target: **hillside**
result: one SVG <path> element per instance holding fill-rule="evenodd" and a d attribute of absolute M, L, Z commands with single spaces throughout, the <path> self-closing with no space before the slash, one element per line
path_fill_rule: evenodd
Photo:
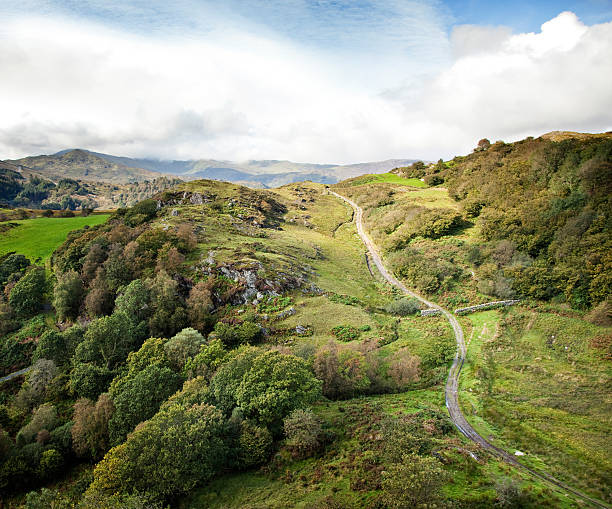
<path fill-rule="evenodd" d="M 456 275 L 459 280 L 469 271 L 475 271 L 479 291 L 491 296 L 503 297 L 512 294 L 557 302 L 566 302 L 576 309 L 587 309 L 609 299 L 612 293 L 612 171 L 612 134 L 578 134 L 553 132 L 536 139 L 531 138 L 515 143 L 484 144 L 471 154 L 426 167 L 416 165 L 394 171 L 399 175 L 423 178 L 428 183 L 448 189 L 449 202 L 445 206 L 450 212 L 446 213 L 447 230 L 463 231 L 476 245 L 467 253 L 465 247 L 458 251 L 465 262 L 463 275 Z M 392 220 L 388 212 L 396 206 L 379 209 L 394 225 L 372 225 L 377 229 L 391 228 L 393 233 L 389 238 L 399 247 L 410 244 L 408 234 L 417 236 L 415 243 L 420 242 L 418 232 L 399 224 L 416 214 L 414 221 L 418 223 L 418 211 L 414 206 L 410 211 L 396 212 Z M 434 238 L 439 235 L 433 232 L 426 234 Z"/>
<path fill-rule="evenodd" d="M 51 155 L 32 156 L 8 162 L 18 166 L 24 166 L 38 173 L 48 179 L 56 181 L 64 178 L 81 179 L 91 181 L 109 182 L 116 184 L 149 180 L 159 177 L 159 173 L 136 167 L 132 167 L 109 161 L 90 152 L 78 149 Z"/>
<path fill-rule="evenodd" d="M 18 254 L 0 257 L 0 367 L 4 375 L 33 364 L 32 371 L 3 384 L 0 402 L 0 487 L 10 507 L 20 507 L 29 489 L 28 502 L 44 506 L 81 503 L 81 507 L 254 507 L 348 508 L 428 505 L 484 508 L 508 502 L 520 507 L 581 507 L 582 502 L 493 456 L 461 434 L 449 418 L 444 396 L 446 380 L 456 352 L 455 332 L 443 316 L 420 316 L 421 305 L 384 282 L 358 236 L 353 210 L 322 184 L 307 182 L 262 191 L 211 179 L 180 183 L 130 207 L 117 210 L 106 223 L 72 232 L 51 257 L 52 279 Z M 564 297 L 526 294 L 518 306 L 458 316 L 468 349 L 457 392 L 462 412 L 478 433 L 531 468 L 545 472 L 592 497 L 610 502 L 609 388 L 611 329 L 604 316 Z M 409 287 L 449 310 L 521 293 L 511 273 L 544 263 L 509 236 L 487 238 L 487 218 L 505 203 L 513 211 L 535 206 L 528 189 L 541 181 L 524 178 L 523 193 L 497 192 L 467 175 L 487 180 L 477 163 L 496 175 L 497 184 L 532 167 L 519 158 L 559 150 L 558 144 L 542 138 L 505 146 L 514 161 L 501 160 L 495 145 L 450 162 L 401 168 L 394 173 L 359 176 L 331 187 L 362 205 L 365 227 L 388 268 Z M 580 190 L 591 173 L 576 169 L 606 162 L 605 140 L 570 140 L 571 145 L 558 164 Z M 609 220 L 600 193 L 586 194 L 582 205 Z M 556 176 L 538 189 L 536 205 L 544 207 L 556 188 Z M 474 216 L 465 205 L 476 189 L 488 200 Z M 543 257 L 551 273 L 564 262 Z M 600 247 L 592 243 L 581 247 L 587 258 Z M 598 244 L 609 242 L 610 232 L 604 229 Z M 560 208 L 573 214 L 585 209 Z M 531 142 L 535 150 L 521 152 Z"/>

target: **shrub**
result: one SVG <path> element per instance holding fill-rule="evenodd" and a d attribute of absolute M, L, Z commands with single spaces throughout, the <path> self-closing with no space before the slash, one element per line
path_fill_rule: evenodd
<path fill-rule="evenodd" d="M 204 337 L 196 330 L 192 328 L 185 328 L 165 343 L 165 351 L 168 359 L 174 368 L 179 371 L 182 370 L 188 360 L 196 355 L 205 342 Z"/>
<path fill-rule="evenodd" d="M 64 364 L 68 359 L 68 355 L 63 334 L 53 330 L 49 330 L 44 332 L 39 339 L 35 350 L 32 359 L 35 362 L 41 359 L 48 359 L 53 361 L 58 365 Z"/>
<path fill-rule="evenodd" d="M 40 430 L 51 430 L 57 425 L 57 413 L 56 409 L 53 405 L 46 403 L 37 408 L 33 413 L 32 418 L 29 423 L 24 426 L 17 434 L 17 445 L 21 447 L 28 443 L 32 442 Z"/>
<path fill-rule="evenodd" d="M 75 453 L 80 456 L 86 456 L 94 460 L 99 460 L 108 449 L 109 444 L 108 431 L 108 423 L 114 411 L 114 406 L 110 397 L 106 394 L 102 394 L 95 404 L 90 400 L 83 398 L 78 399 L 74 406 L 73 425 L 71 429 L 72 442 Z"/>
<path fill-rule="evenodd" d="M 270 456 L 272 450 L 273 440 L 271 433 L 264 426 L 259 426 L 248 420 L 242 420 L 240 427 L 240 433 L 238 443 L 239 448 L 238 455 L 238 461 L 240 466 L 244 468 L 248 468 L 264 464 Z"/>
<path fill-rule="evenodd" d="M 310 456 L 317 452 L 323 444 L 324 436 L 322 428 L 322 421 L 313 413 L 311 409 L 296 409 L 283 420 L 283 428 L 286 439 L 285 444 L 291 450 L 294 457 L 299 458 L 305 458 Z"/>
<path fill-rule="evenodd" d="M 416 299 L 404 297 L 404 298 L 399 299 L 392 302 L 385 307 L 385 309 L 388 313 L 397 315 L 402 316 L 414 315 L 420 311 L 420 304 Z"/>
<path fill-rule="evenodd" d="M 596 306 L 585 316 L 586 320 L 596 325 L 603 326 L 612 326 L 612 301 L 602 301 Z"/>
<path fill-rule="evenodd" d="M 338 340 L 346 342 L 358 339 L 360 335 L 360 331 L 355 327 L 348 325 L 340 325 L 332 328 L 331 331 L 332 335 L 339 339 Z"/>
<path fill-rule="evenodd" d="M 163 367 L 157 364 L 152 364 L 141 371 L 131 376 L 123 383 L 113 387 L 111 395 L 115 410 L 109 422 L 109 434 L 112 445 L 120 444 L 137 424 L 153 416 L 159 408 L 162 402 L 179 389 L 181 385 L 181 377 L 167 367 Z"/>
<path fill-rule="evenodd" d="M 258 422 L 274 429 L 279 428 L 284 417 L 296 408 L 300 408 L 313 402 L 321 396 L 321 382 L 315 378 L 304 360 L 294 356 L 282 354 L 276 351 L 268 351 L 256 357 L 248 370 L 244 375 L 235 393 L 236 403 L 244 412 L 246 416 L 254 419 Z"/>
<path fill-rule="evenodd" d="M 434 507 L 441 502 L 442 487 L 448 479 L 448 475 L 441 467 L 437 459 L 430 457 L 422 457 L 412 454 L 403 455 L 401 462 L 391 464 L 386 466 L 382 479 L 383 501 L 391 508 L 411 509 L 417 507 Z"/>

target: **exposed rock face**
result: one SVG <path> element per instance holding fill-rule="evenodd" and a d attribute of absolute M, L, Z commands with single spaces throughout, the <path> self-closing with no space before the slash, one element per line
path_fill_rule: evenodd
<path fill-rule="evenodd" d="M 263 268 L 262 264 L 258 262 L 254 262 L 250 266 L 239 268 L 233 265 L 224 265 L 213 269 L 205 267 L 201 268 L 207 274 L 217 273 L 222 275 L 238 284 L 238 288 L 229 297 L 229 302 L 234 305 L 244 304 L 254 299 L 258 301 L 262 299 L 266 296 L 276 297 L 290 290 L 301 287 L 305 283 L 305 279 L 299 276 L 291 275 L 281 272 L 274 273 L 274 276 L 262 276 Z"/>

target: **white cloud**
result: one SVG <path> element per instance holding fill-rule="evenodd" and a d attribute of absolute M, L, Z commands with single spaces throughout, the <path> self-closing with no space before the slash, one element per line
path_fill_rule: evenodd
<path fill-rule="evenodd" d="M 154 38 L 62 19 L 11 18 L 0 31 L 0 159 L 53 151 L 68 147 L 80 147 L 122 155 L 174 158 L 209 157 L 231 159 L 274 158 L 318 162 L 349 162 L 413 156 L 435 159 L 467 151 L 482 137 L 511 140 L 556 129 L 606 130 L 612 127 L 612 95 L 608 89 L 612 74 L 612 23 L 586 27 L 572 13 L 564 13 L 543 25 L 541 33 L 512 35 L 506 28 L 457 27 L 448 41 L 434 20 L 430 20 L 432 54 L 424 53 L 425 34 L 419 34 L 422 43 L 411 42 L 415 54 L 390 51 L 386 54 L 315 48 L 266 31 L 240 30 L 236 24 L 198 36 Z M 455 61 L 446 61 L 451 43 Z"/>

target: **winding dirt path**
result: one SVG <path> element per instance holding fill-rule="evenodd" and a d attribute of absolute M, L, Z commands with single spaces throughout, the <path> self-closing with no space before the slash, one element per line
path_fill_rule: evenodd
<path fill-rule="evenodd" d="M 330 190 L 330 193 L 349 204 L 355 212 L 354 219 L 358 233 L 369 252 L 372 259 L 385 280 L 398 288 L 405 294 L 415 298 L 431 308 L 439 310 L 451 324 L 455 335 L 457 346 L 457 351 L 447 379 L 445 390 L 446 404 L 451 420 L 460 432 L 486 450 L 510 464 L 542 480 L 547 482 L 569 494 L 596 507 L 609 508 L 611 507 L 600 500 L 594 499 L 560 481 L 548 473 L 535 470 L 522 464 L 511 454 L 490 443 L 471 426 L 461 411 L 458 399 L 459 378 L 466 356 L 466 348 L 463 330 L 455 316 L 443 308 L 408 289 L 405 285 L 386 269 L 376 247 L 371 240 L 364 229 L 362 217 L 364 212 L 357 204 L 348 198 Z"/>

